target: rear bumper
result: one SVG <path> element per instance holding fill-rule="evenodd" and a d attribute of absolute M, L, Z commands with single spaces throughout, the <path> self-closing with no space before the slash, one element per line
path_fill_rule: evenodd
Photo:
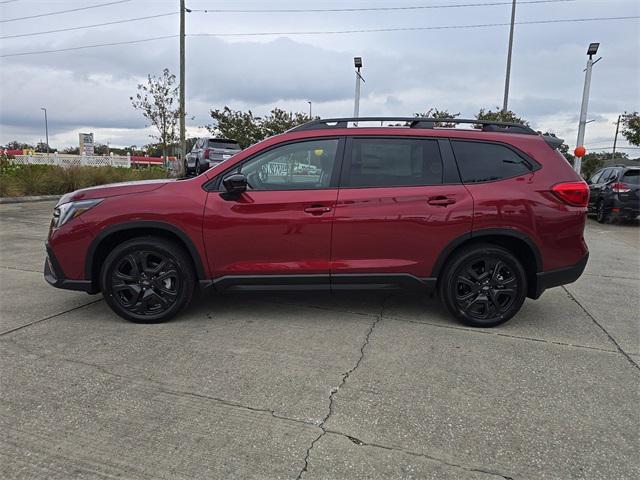
<path fill-rule="evenodd" d="M 626 200 L 622 200 L 615 197 L 611 205 L 611 214 L 616 215 L 622 217 L 635 217 L 640 215 L 640 201 L 632 200 L 628 201 Z"/>
<path fill-rule="evenodd" d="M 78 291 L 83 291 L 92 294 L 97 293 L 93 287 L 91 281 L 87 280 L 75 280 L 67 279 L 64 275 L 64 273 L 48 245 L 46 246 L 47 256 L 44 267 L 44 278 L 49 284 L 57 288 Z"/>
<path fill-rule="evenodd" d="M 586 254 L 579 262 L 574 265 L 544 272 L 540 272 L 536 274 L 537 278 L 535 296 L 532 298 L 539 298 L 546 289 L 555 287 L 571 283 L 577 280 L 583 273 L 589 258 L 589 253 Z"/>

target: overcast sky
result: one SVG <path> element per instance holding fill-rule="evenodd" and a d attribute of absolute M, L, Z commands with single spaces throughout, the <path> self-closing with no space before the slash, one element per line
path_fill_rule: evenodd
<path fill-rule="evenodd" d="M 482 107 L 493 108 L 502 104 L 509 26 L 490 27 L 345 34 L 242 36 L 195 36 L 186 39 L 186 88 L 189 136 L 203 133 L 212 108 L 250 109 L 259 116 L 276 107 L 294 111 L 308 111 L 308 100 L 312 101 L 314 116 L 350 116 L 353 111 L 353 56 L 364 57 L 361 115 L 408 115 L 434 107 L 471 117 Z M 177 36 L 142 43 L 0 58 L 0 145 L 12 140 L 36 142 L 44 138 L 43 106 L 48 109 L 50 144 L 58 148 L 78 145 L 78 132 L 94 132 L 97 142 L 123 146 L 151 143 L 143 116 L 132 108 L 129 100 L 148 73 L 159 74 L 165 66 L 178 75 L 179 45 Z M 619 112 L 640 110 L 640 19 L 627 20 L 516 25 L 509 108 L 530 121 L 534 128 L 554 132 L 575 146 L 588 43 L 598 41 L 603 60 L 594 67 L 586 140 L 588 150 L 611 146 Z M 506 0 L 187 0 L 187 34 L 325 31 L 426 27 L 509 23 L 511 7 Z M 106 3 L 110 0 L 0 1 L 0 37 L 77 27 L 178 11 L 179 0 L 132 0 L 98 8 L 22 20 L 11 19 Z M 179 34 L 178 14 L 145 20 L 51 34 L 0 39 L 0 55 L 118 42 Z M 518 0 L 517 22 L 544 20 L 640 16 L 640 0 L 583 0 L 530 3 Z M 197 9 L 286 9 L 448 6 L 473 3 L 483 6 L 385 11 L 277 13 L 203 13 Z M 640 156 L 640 150 L 627 149 L 630 156 Z"/>

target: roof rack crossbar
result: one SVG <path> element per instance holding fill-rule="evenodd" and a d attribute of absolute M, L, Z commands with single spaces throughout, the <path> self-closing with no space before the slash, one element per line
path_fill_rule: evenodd
<path fill-rule="evenodd" d="M 450 118 L 405 117 L 348 117 L 344 118 L 337 118 L 317 119 L 293 128 L 289 131 L 297 131 L 338 128 L 347 128 L 350 123 L 356 125 L 360 122 L 404 122 L 406 127 L 413 128 L 424 128 L 429 129 L 438 124 L 465 124 L 482 125 L 482 131 L 529 134 L 537 135 L 537 132 L 525 125 L 517 123 L 486 120 Z"/>

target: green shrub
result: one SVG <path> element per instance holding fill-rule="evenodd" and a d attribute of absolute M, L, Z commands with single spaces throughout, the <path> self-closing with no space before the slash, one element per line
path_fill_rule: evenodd
<path fill-rule="evenodd" d="M 113 167 L 100 167 L 78 166 L 65 168 L 57 166 L 45 165 L 18 165 L 11 163 L 6 159 L 0 157 L 0 196 L 53 195 L 59 195 L 79 189 L 94 186 L 120 182 L 149 179 L 167 178 L 165 169 L 155 167 L 147 169 L 133 169 Z"/>

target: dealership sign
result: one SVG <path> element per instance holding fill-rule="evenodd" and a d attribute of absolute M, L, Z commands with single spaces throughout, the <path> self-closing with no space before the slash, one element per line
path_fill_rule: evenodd
<path fill-rule="evenodd" d="M 89 156 L 94 156 L 94 138 L 93 133 L 79 133 L 79 149 L 80 155 Z"/>

